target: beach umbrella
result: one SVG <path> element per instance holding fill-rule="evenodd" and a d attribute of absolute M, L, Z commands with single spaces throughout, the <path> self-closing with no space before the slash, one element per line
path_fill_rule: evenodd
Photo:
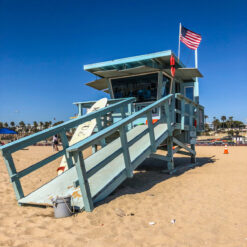
<path fill-rule="evenodd" d="M 0 134 L 16 134 L 18 133 L 10 129 L 6 128 L 1 128 L 0 130 Z"/>

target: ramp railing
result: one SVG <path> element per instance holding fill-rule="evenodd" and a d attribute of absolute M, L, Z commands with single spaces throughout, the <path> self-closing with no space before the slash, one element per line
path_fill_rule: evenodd
<path fill-rule="evenodd" d="M 180 126 L 181 130 L 192 130 L 193 125 L 198 133 L 204 130 L 204 107 L 198 104 L 186 97 L 181 94 L 177 94 L 179 93 L 175 94 L 175 97 L 180 103 L 181 101 L 181 105 L 180 109 L 175 109 L 176 113 L 178 113 L 180 116 Z M 188 104 L 188 112 L 185 111 L 185 104 Z M 189 120 L 187 124 L 186 123 L 185 118 L 187 117 Z"/>
<path fill-rule="evenodd" d="M 120 153 L 119 150 L 115 151 L 119 154 L 124 154 L 123 155 L 125 165 L 126 177 L 133 177 L 133 165 L 134 161 L 131 162 L 129 149 L 131 145 L 132 145 L 143 137 L 143 136 L 148 133 L 144 131 L 137 136 L 130 142 L 128 142 L 127 137 L 127 126 L 135 120 L 145 115 L 147 118 L 148 130 L 150 142 L 149 150 L 143 150 L 146 158 L 150 153 L 155 152 L 159 144 L 155 138 L 154 129 L 156 125 L 166 122 L 168 128 L 164 128 L 164 132 L 167 131 L 168 135 L 172 135 L 173 128 L 172 117 L 172 106 L 175 104 L 170 104 L 170 98 L 173 102 L 175 99 L 174 95 L 170 94 L 137 112 L 102 130 L 94 135 L 71 146 L 67 150 L 69 157 L 74 158 L 78 177 L 78 182 L 80 186 L 81 191 L 85 209 L 87 211 L 92 211 L 94 206 L 93 205 L 93 199 L 91 195 L 90 187 L 88 181 L 89 178 L 109 163 L 109 158 L 94 167 L 87 171 L 86 172 L 85 164 L 83 156 L 82 151 L 105 138 L 110 135 L 116 131 L 119 131 L 120 135 L 121 144 Z M 160 108 L 160 112 L 164 112 L 159 119 L 154 125 L 152 119 L 152 110 L 155 108 Z M 110 157 L 115 157 L 114 152 Z M 142 161 L 139 159 L 139 163 Z"/>
<path fill-rule="evenodd" d="M 116 103 L 83 116 L 79 116 L 78 118 L 74 119 L 53 127 L 15 141 L 0 147 L 0 151 L 4 159 L 10 178 L 12 184 L 16 195 L 17 201 L 25 196 L 24 195 L 20 180 L 23 177 L 46 165 L 51 162 L 64 155 L 65 155 L 69 170 L 74 165 L 72 160 L 65 151 L 69 146 L 68 139 L 66 135 L 66 132 L 86 122 L 96 119 L 98 129 L 102 129 L 102 118 L 110 112 L 121 109 L 123 118 L 125 117 L 125 113 L 124 109 L 130 105 L 135 101 L 135 98 L 126 98 Z M 61 138 L 63 149 L 60 151 L 22 170 L 17 172 L 12 155 L 15 152 L 29 146 L 53 136 L 58 134 Z"/>

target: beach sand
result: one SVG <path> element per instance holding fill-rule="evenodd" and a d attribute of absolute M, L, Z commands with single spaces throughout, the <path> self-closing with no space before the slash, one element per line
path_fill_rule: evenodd
<path fill-rule="evenodd" d="M 147 159 L 141 167 L 135 173 L 134 178 L 125 181 L 112 195 L 96 206 L 92 213 L 83 212 L 72 217 L 60 219 L 53 218 L 53 208 L 21 207 L 17 205 L 13 189 L 2 158 L 0 158 L 0 246 L 71 246 L 85 246 L 130 247 L 134 246 L 195 247 L 207 246 L 212 247 L 242 247 L 247 246 L 247 147 L 229 147 L 229 155 L 223 155 L 224 147 L 196 147 L 197 153 L 197 161 L 201 166 L 194 169 L 184 170 L 171 176 L 161 173 L 163 162 L 151 159 Z M 59 159 L 21 180 L 26 194 L 56 176 L 56 171 L 61 159 Z M 18 151 L 14 156 L 18 170 L 22 169 L 52 153 L 52 147 L 37 147 L 33 146 L 25 150 Z M 175 164 L 184 164 L 189 163 L 190 159 L 176 154 Z"/>

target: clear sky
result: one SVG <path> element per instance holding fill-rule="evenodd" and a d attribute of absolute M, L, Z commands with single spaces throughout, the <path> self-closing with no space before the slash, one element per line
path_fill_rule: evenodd
<path fill-rule="evenodd" d="M 202 41 L 198 51 L 199 59 L 199 68 L 205 77 L 200 80 L 200 103 L 205 106 L 205 113 L 211 117 L 230 116 L 246 122 L 247 118 L 247 83 L 246 76 L 247 64 L 246 60 L 247 50 L 247 1 L 234 0 L 200 1 L 178 1 L 134 0 L 116 1 L 104 0 L 100 1 L 52 0 L 0 0 L 0 121 L 24 121 L 29 124 L 35 121 L 66 120 L 77 112 L 73 102 L 77 101 L 96 100 L 106 95 L 83 84 L 95 79 L 93 75 L 83 70 L 83 65 L 102 61 L 172 49 L 177 55 L 178 41 L 178 29 L 180 21 L 186 27 L 202 35 Z M 194 65 L 194 52 L 182 44 L 181 57 L 183 63 L 189 67 Z"/>

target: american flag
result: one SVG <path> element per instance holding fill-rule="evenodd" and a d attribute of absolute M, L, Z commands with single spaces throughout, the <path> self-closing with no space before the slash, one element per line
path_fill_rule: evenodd
<path fill-rule="evenodd" d="M 201 35 L 198 34 L 182 26 L 180 36 L 180 41 L 184 43 L 185 45 L 191 49 L 196 50 L 198 47 L 200 43 L 202 38 Z"/>

